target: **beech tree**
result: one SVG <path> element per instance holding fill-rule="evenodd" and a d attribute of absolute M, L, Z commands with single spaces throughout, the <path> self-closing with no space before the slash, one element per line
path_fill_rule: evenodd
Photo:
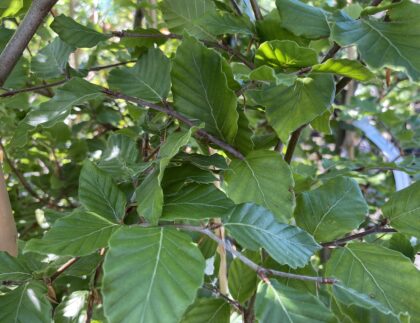
<path fill-rule="evenodd" d="M 420 31 L 420 3 L 407 0 L 340 1 L 259 0 L 127 0 L 105 1 L 8 0 L 0 2 L 0 147 L 3 161 L 0 181 L 0 322 L 108 322 L 112 323 L 191 322 L 420 322 L 420 281 L 419 264 L 420 236 L 419 131 Z"/>

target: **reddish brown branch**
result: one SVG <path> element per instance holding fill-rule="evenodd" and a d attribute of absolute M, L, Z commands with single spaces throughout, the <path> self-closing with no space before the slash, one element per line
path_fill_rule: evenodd
<path fill-rule="evenodd" d="M 371 234 L 382 233 L 393 233 L 398 232 L 394 229 L 390 228 L 377 227 L 372 228 L 352 235 L 332 241 L 323 243 L 321 243 L 322 246 L 327 247 L 332 247 L 341 246 L 350 241 L 365 237 L 366 236 Z"/>
<path fill-rule="evenodd" d="M 51 275 L 50 280 L 52 282 L 53 282 L 63 273 L 76 263 L 80 258 L 81 257 L 77 257 L 73 258 L 68 261 L 59 268 L 58 268 L 56 272 Z"/>

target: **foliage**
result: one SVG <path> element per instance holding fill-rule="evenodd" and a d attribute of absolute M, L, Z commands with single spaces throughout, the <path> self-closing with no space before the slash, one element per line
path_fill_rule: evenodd
<path fill-rule="evenodd" d="M 136 1 L 60 1 L 45 19 L 0 91 L 0 142 L 9 194 L 19 234 L 19 255 L 15 258 L 0 250 L 0 322 L 243 322 L 420 322 L 420 274 L 418 268 L 420 245 L 419 129 L 420 25 L 420 4 L 408 1 L 338 2 L 286 0 L 268 1 L 188 0 Z M 10 0 L 0 4 L 0 52 L 4 49 L 25 16 L 31 2 Z M 387 160 L 354 122 L 366 118 L 397 148 L 400 159 Z M 404 171 L 412 185 L 395 192 L 395 179 Z"/>

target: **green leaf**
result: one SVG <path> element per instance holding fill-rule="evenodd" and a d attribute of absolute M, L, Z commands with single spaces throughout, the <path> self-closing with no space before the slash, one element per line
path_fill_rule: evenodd
<path fill-rule="evenodd" d="M 325 242 L 340 237 L 358 227 L 364 220 L 368 212 L 368 206 L 364 198 L 356 181 L 347 177 L 336 177 L 318 188 L 308 192 L 304 192 L 297 197 L 297 206 L 295 212 L 295 217 L 297 225 L 313 235 L 317 241 Z"/>
<path fill-rule="evenodd" d="M 187 153 L 181 152 L 175 156 L 174 161 L 179 161 L 183 162 L 185 161 L 189 162 L 198 167 L 206 170 L 210 168 L 212 169 L 216 168 L 222 170 L 229 169 L 225 158 L 220 155 L 216 153 L 210 156 L 193 153 Z"/>
<path fill-rule="evenodd" d="M 120 43 L 124 46 L 129 48 L 134 47 L 145 47 L 149 48 L 154 46 L 154 44 L 158 45 L 158 46 L 163 44 L 168 40 L 159 30 L 151 28 L 147 28 L 145 29 L 141 28 L 137 28 L 133 30 L 123 30 L 128 34 L 133 33 L 138 34 L 147 35 L 147 37 L 124 37 L 120 38 Z M 151 37 L 151 35 L 156 35 L 156 37 Z"/>
<path fill-rule="evenodd" d="M 200 39 L 216 39 L 199 21 L 206 15 L 216 14 L 216 8 L 213 1 L 209 0 L 194 0 L 193 8 L 190 0 L 163 0 L 160 5 L 163 17 L 167 24 L 169 30 L 174 33 L 182 33 L 186 32 Z"/>
<path fill-rule="evenodd" d="M 109 238 L 116 229 L 118 225 L 94 213 L 88 212 L 76 211 L 76 212 L 57 220 L 49 231 L 44 235 L 42 239 L 33 239 L 28 241 L 25 248 L 25 252 L 30 251 L 43 254 L 54 254 L 64 256 L 83 256 L 88 255 L 99 249 L 107 246 Z"/>
<path fill-rule="evenodd" d="M 104 307 L 105 313 L 110 322 L 121 322 L 134 323 L 157 322 L 174 323 L 178 322 L 189 305 L 194 301 L 197 290 L 203 283 L 203 279 L 205 263 L 200 251 L 191 241 L 190 237 L 173 229 L 165 228 L 154 228 L 126 227 L 120 229 L 113 235 L 109 244 L 109 250 L 105 257 L 103 285 Z M 161 304 L 166 304 L 163 311 Z"/>
<path fill-rule="evenodd" d="M 117 69 L 113 69 L 110 74 L 108 81 L 110 88 L 118 90 L 125 94 L 143 99 L 154 103 L 162 101 L 167 97 L 170 87 L 170 60 L 164 55 L 160 49 L 152 48 L 148 50 L 146 54 L 142 55 L 134 67 L 129 68 L 125 67 Z"/>
<path fill-rule="evenodd" d="M 63 300 L 56 308 L 54 312 L 54 323 L 74 323 L 85 322 L 87 317 L 87 302 L 89 294 L 89 291 L 80 290 L 72 293 Z"/>
<path fill-rule="evenodd" d="M 256 64 L 261 65 L 265 64 L 272 67 L 281 69 L 306 67 L 314 65 L 318 63 L 317 55 L 315 51 L 309 48 L 301 47 L 297 45 L 294 41 L 284 40 L 275 40 L 273 41 L 264 42 L 257 50 L 255 56 Z"/>
<path fill-rule="evenodd" d="M 238 110 L 239 117 L 238 122 L 238 129 L 233 145 L 238 150 L 245 155 L 251 152 L 254 148 L 254 144 L 252 138 L 253 134 L 253 130 L 249 127 L 249 121 L 244 111 Z"/>
<path fill-rule="evenodd" d="M 238 114 L 236 110 L 236 94 L 228 87 L 226 75 L 222 72 L 222 59 L 219 54 L 212 50 L 205 47 L 191 37 L 186 36 L 181 44 L 178 48 L 173 64 L 171 73 L 172 81 L 172 90 L 174 98 L 174 105 L 175 109 L 191 119 L 200 121 L 205 123 L 205 130 L 230 143 L 234 140 L 237 130 Z"/>
<path fill-rule="evenodd" d="M 165 170 L 172 158 L 178 153 L 179 149 L 188 143 L 192 133 L 195 129 L 191 128 L 186 132 L 175 132 L 169 135 L 167 139 L 160 149 L 158 159 L 158 169 L 148 175 L 136 191 L 136 199 L 138 204 L 137 211 L 139 215 L 145 217 L 151 224 L 157 224 L 162 214 L 163 202 L 163 193 L 161 185 Z"/>
<path fill-rule="evenodd" d="M 370 80 L 376 76 L 358 61 L 346 59 L 329 59 L 321 64 L 316 65 L 312 67 L 312 72 L 323 73 L 333 73 L 347 77 L 353 78 L 353 79 L 364 82 Z"/>
<path fill-rule="evenodd" d="M 126 196 L 113 181 L 112 176 L 100 170 L 90 161 L 86 161 L 80 174 L 79 185 L 79 198 L 82 204 L 89 210 L 115 223 L 121 222 L 125 215 L 126 200 Z"/>
<path fill-rule="evenodd" d="M 292 74 L 280 73 L 275 73 L 274 69 L 266 65 L 263 65 L 253 70 L 249 74 L 249 80 L 253 80 L 260 81 L 270 84 L 272 81 L 276 85 L 283 85 L 290 86 L 294 84 L 298 76 Z"/>
<path fill-rule="evenodd" d="M 137 161 L 138 159 L 139 153 L 136 142 L 128 136 L 121 134 L 111 134 L 108 138 L 106 150 L 104 150 L 98 165 L 100 169 L 110 174 L 115 178 L 121 178 L 125 180 L 136 177 L 141 172 L 147 169 L 151 164 L 151 162 L 142 163 Z"/>
<path fill-rule="evenodd" d="M 292 191 L 294 183 L 290 169 L 286 162 L 282 159 L 281 155 L 273 151 L 268 151 L 261 150 L 254 151 L 247 155 L 245 160 L 233 160 L 230 165 L 230 169 L 225 173 L 225 180 L 227 184 L 227 191 L 228 195 L 236 204 L 249 202 L 253 202 L 262 206 L 272 211 L 278 221 L 283 222 L 288 222 L 292 215 L 294 207 L 294 195 Z"/>
<path fill-rule="evenodd" d="M 275 317 L 275 322 L 306 323 L 311 322 L 316 323 L 335 322 L 334 316 L 324 304 L 316 297 L 308 293 L 284 285 L 275 280 L 270 280 L 269 283 L 260 282 L 255 303 L 255 311 L 257 319 L 261 322 L 272 322 Z"/>
<path fill-rule="evenodd" d="M 255 102 L 265 107 L 268 120 L 282 141 L 287 142 L 290 133 L 305 124 L 311 121 L 326 111 L 332 103 L 335 95 L 335 90 L 334 81 L 331 75 L 311 74 L 307 77 L 301 78 L 297 78 L 294 85 L 289 86 L 281 85 L 265 88 L 261 90 L 252 90 L 247 92 Z"/>
<path fill-rule="evenodd" d="M 23 7 L 23 0 L 4 0 L 0 5 L 0 20 L 1 18 L 10 17 L 15 17 Z"/>
<path fill-rule="evenodd" d="M 332 30 L 332 37 L 340 46 L 345 46 L 356 44 L 362 59 L 370 66 L 374 68 L 380 68 L 384 66 L 395 67 L 402 67 L 412 79 L 416 81 L 420 80 L 420 58 L 418 54 L 420 47 L 420 21 L 418 18 L 420 14 L 420 5 L 407 1 L 403 1 L 389 10 L 388 13 L 390 20 L 386 22 L 366 17 L 362 17 L 356 20 L 351 18 L 342 12 L 335 14 Z"/>
<path fill-rule="evenodd" d="M 11 145 L 17 147 L 22 147 L 27 143 L 28 134 L 38 126 L 47 127 L 51 127 L 63 120 L 68 116 L 73 106 L 81 104 L 89 100 L 99 99 L 103 96 L 98 87 L 80 78 L 74 78 L 58 89 L 54 97 L 48 101 L 43 103 L 37 108 L 31 110 L 19 124 L 12 139 Z"/>
<path fill-rule="evenodd" d="M 311 41 L 305 38 L 299 37 L 290 32 L 286 29 L 281 27 L 281 22 L 278 10 L 274 8 L 269 14 L 265 15 L 263 20 L 257 20 L 256 23 L 257 31 L 261 42 L 265 41 L 274 40 L 290 40 L 295 42 L 301 46 L 307 46 L 309 43 Z"/>
<path fill-rule="evenodd" d="M 332 112 L 329 109 L 322 114 L 311 121 L 311 125 L 314 130 L 327 134 L 331 134 L 332 133 L 330 125 L 330 120 Z"/>
<path fill-rule="evenodd" d="M 296 0 L 277 0 L 276 4 L 279 11 L 281 22 L 281 26 L 292 32 L 293 34 L 311 39 L 328 38 L 330 34 L 330 29 L 327 20 L 328 13 L 322 9 L 308 5 L 303 2 Z"/>
<path fill-rule="evenodd" d="M 230 323 L 230 307 L 228 303 L 221 299 L 203 298 L 197 298 L 196 300 L 188 309 L 179 323 Z"/>
<path fill-rule="evenodd" d="M 257 288 L 258 278 L 256 272 L 242 262 L 239 258 L 235 258 L 230 264 L 228 274 L 228 283 L 229 291 L 233 298 L 243 304 L 253 295 Z M 243 253 L 247 258 L 258 264 L 260 261 L 260 257 L 259 252 L 253 252 L 246 249 Z"/>
<path fill-rule="evenodd" d="M 410 186 L 393 194 L 387 203 L 382 208 L 384 216 L 389 219 L 390 225 L 402 233 L 418 237 L 420 237 L 420 182 L 416 182 Z"/>
<path fill-rule="evenodd" d="M 74 47 L 81 48 L 90 48 L 96 46 L 99 42 L 104 41 L 110 38 L 112 36 L 103 34 L 92 29 L 84 26 L 78 23 L 71 18 L 62 14 L 54 18 L 54 20 L 50 26 L 59 36 L 61 40 Z"/>
<path fill-rule="evenodd" d="M 192 164 L 188 163 L 185 163 L 180 166 L 176 167 L 170 167 L 165 170 L 165 174 L 162 180 L 162 187 L 166 194 L 170 194 L 178 192 L 184 185 L 190 183 L 195 182 L 193 183 L 209 184 L 214 183 L 217 179 L 210 171 L 202 169 Z"/>
<path fill-rule="evenodd" d="M 212 184 L 198 184 L 195 183 L 184 186 L 181 190 L 175 194 L 165 197 L 163 211 L 163 218 L 168 219 L 197 219 L 216 218 L 225 216 L 231 210 L 234 205 L 232 201 L 221 191 Z"/>
<path fill-rule="evenodd" d="M 46 296 L 47 290 L 46 286 L 40 282 L 32 281 L 24 284 L 0 296 L 0 322 L 15 323 L 25 322 L 38 323 L 51 323 L 52 308 L 51 305 Z"/>
<path fill-rule="evenodd" d="M 52 41 L 52 42 L 38 52 L 34 58 L 31 63 L 31 69 L 38 77 L 43 78 L 52 78 L 60 76 L 64 74 L 69 56 L 73 49 L 73 48 L 63 42 L 57 37 Z"/>
<path fill-rule="evenodd" d="M 260 248 L 264 248 L 270 256 L 280 264 L 286 264 L 293 268 L 306 266 L 310 258 L 320 247 L 311 236 L 304 231 L 297 227 L 277 222 L 273 214 L 265 208 L 251 203 L 247 203 L 235 207 L 228 219 L 224 221 L 224 225 L 235 239 L 245 248 L 256 251 Z"/>
<path fill-rule="evenodd" d="M 31 279 L 32 275 L 31 272 L 32 272 L 31 268 L 28 268 L 27 264 L 20 259 L 21 257 L 16 258 L 11 256 L 6 252 L 0 251 L 0 282 L 7 281 L 23 281 Z"/>
<path fill-rule="evenodd" d="M 206 14 L 198 19 L 196 23 L 204 28 L 213 35 L 234 34 L 253 35 L 253 28 L 252 24 L 247 16 L 243 16 L 239 17 L 225 12 L 218 13 L 214 12 L 206 13 Z"/>
<path fill-rule="evenodd" d="M 355 242 L 348 245 L 347 247 L 334 250 L 331 258 L 327 264 L 326 271 L 326 276 L 335 277 L 342 281 L 344 286 L 348 287 L 360 293 L 366 294 L 371 298 L 379 302 L 385 307 L 396 315 L 400 313 L 408 312 L 415 321 L 420 317 L 420 306 L 415 296 L 420 289 L 420 274 L 410 260 L 398 252 L 376 245 Z"/>
<path fill-rule="evenodd" d="M 391 314 L 390 309 L 383 305 L 372 297 L 366 294 L 357 291 L 351 288 L 345 286 L 340 283 L 337 283 L 332 286 L 332 292 L 335 298 L 341 303 L 347 305 L 345 306 L 356 305 L 364 308 L 371 309 L 375 309 L 385 314 Z"/>

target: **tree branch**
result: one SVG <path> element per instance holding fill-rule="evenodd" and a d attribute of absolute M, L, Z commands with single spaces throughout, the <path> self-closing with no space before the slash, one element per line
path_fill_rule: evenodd
<path fill-rule="evenodd" d="M 67 82 L 68 80 L 69 79 L 64 79 L 62 80 L 50 83 L 39 85 L 21 89 L 13 90 L 0 94 L 0 98 L 3 97 L 7 97 L 14 96 L 14 95 L 26 92 L 34 92 L 40 90 L 49 88 L 61 85 Z"/>
<path fill-rule="evenodd" d="M 64 264 L 59 268 L 58 268 L 56 272 L 51 275 L 50 279 L 51 283 L 55 281 L 62 273 L 68 269 L 77 262 L 80 258 L 81 257 L 74 257 L 76 258 L 72 258 Z"/>
<path fill-rule="evenodd" d="M 152 109 L 163 113 L 173 117 L 178 120 L 191 127 L 197 126 L 194 122 L 189 119 L 178 112 L 172 109 L 168 103 L 163 106 L 153 103 L 134 97 L 126 95 L 122 93 L 110 90 L 106 88 L 102 88 L 102 92 L 111 97 L 118 99 L 122 99 L 142 106 L 146 106 Z M 242 153 L 237 150 L 233 147 L 227 143 L 219 139 L 202 129 L 198 129 L 195 133 L 195 136 L 206 139 L 214 144 L 218 146 L 235 157 L 242 160 L 245 158 Z"/>
<path fill-rule="evenodd" d="M 258 20 L 263 20 L 263 17 L 257 2 L 257 0 L 250 0 L 251 6 L 254 13 L 255 19 Z"/>
<path fill-rule="evenodd" d="M 215 241 L 220 245 L 221 245 L 234 256 L 241 260 L 244 264 L 253 270 L 258 274 L 260 278 L 264 280 L 266 276 L 274 276 L 293 279 L 308 281 L 312 281 L 323 284 L 333 284 L 337 282 L 337 280 L 333 278 L 329 278 L 310 276 L 288 273 L 272 269 L 265 268 L 260 266 L 245 256 L 240 252 L 236 250 L 229 244 L 227 244 L 210 230 L 211 229 L 206 228 L 187 225 L 167 225 L 174 227 L 184 230 L 198 232 L 207 235 L 211 239 Z"/>
<path fill-rule="evenodd" d="M 323 243 L 321 243 L 322 246 L 327 247 L 332 247 L 341 246 L 345 244 L 347 242 L 358 239 L 371 234 L 382 233 L 394 233 L 398 232 L 394 229 L 390 228 L 377 227 L 372 228 L 352 235 L 332 241 Z"/>
<path fill-rule="evenodd" d="M 7 44 L 0 56 L 0 87 L 4 84 L 30 41 L 44 18 L 57 1 L 58 0 L 34 0 L 23 20 L 10 40 Z"/>
<path fill-rule="evenodd" d="M 298 143 L 300 135 L 302 131 L 307 125 L 308 124 L 304 124 L 293 132 L 289 141 L 286 152 L 285 157 L 286 158 L 284 158 L 287 163 L 290 164 L 296 147 Z"/>
<path fill-rule="evenodd" d="M 105 69 L 106 69 L 123 65 L 126 65 L 130 63 L 134 63 L 138 61 L 136 60 L 130 60 L 128 61 L 120 62 L 112 64 L 99 66 L 92 67 L 87 69 L 89 71 L 99 71 Z"/>

